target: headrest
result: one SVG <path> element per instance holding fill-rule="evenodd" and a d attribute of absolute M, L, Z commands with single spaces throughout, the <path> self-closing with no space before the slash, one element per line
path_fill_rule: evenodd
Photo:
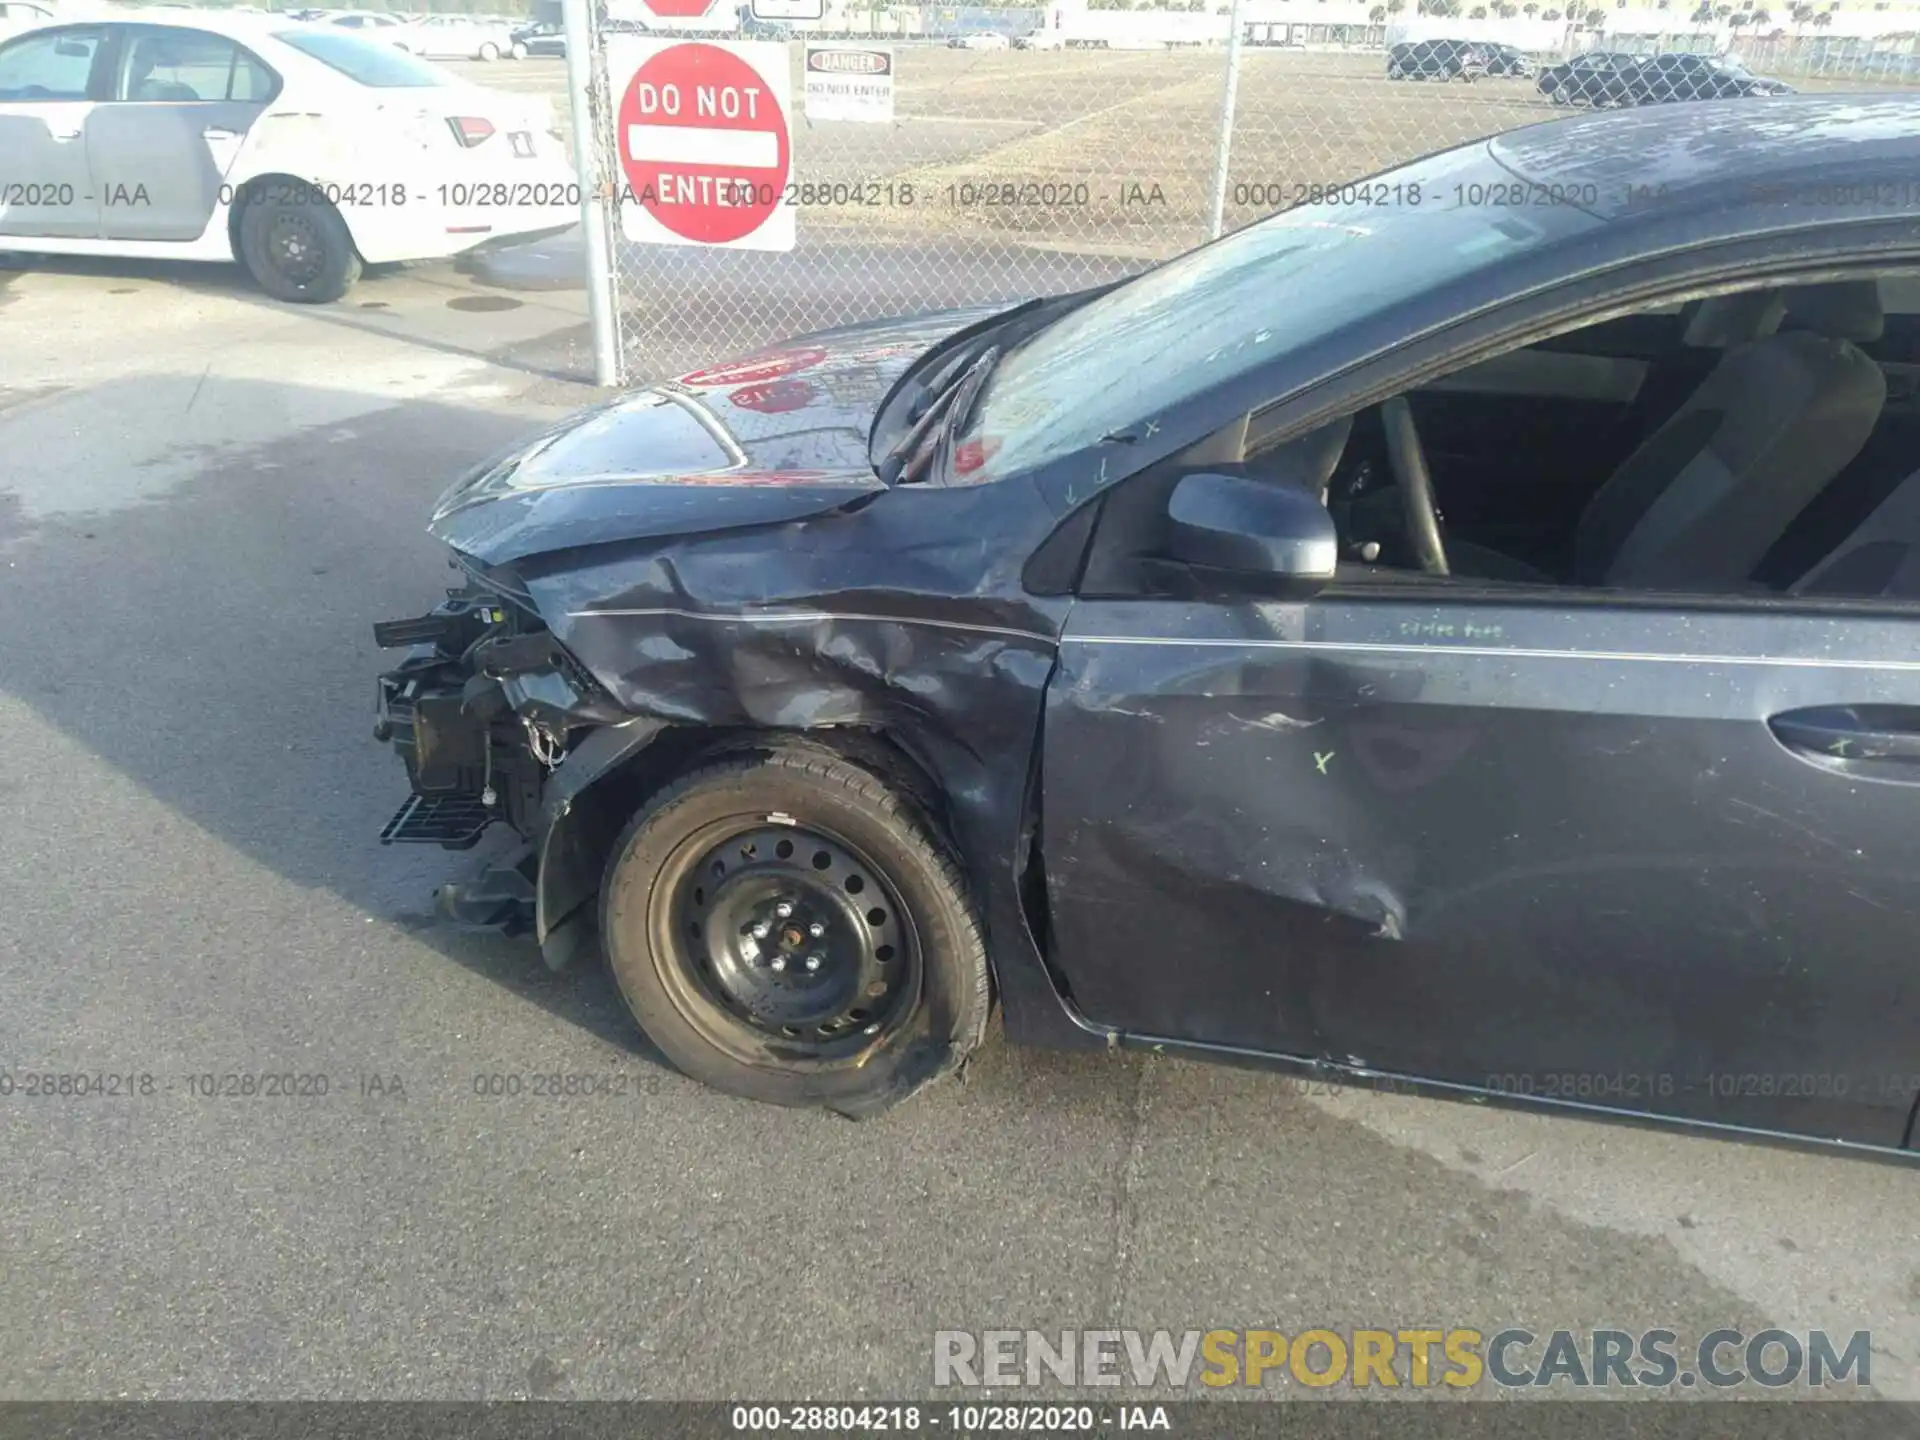
<path fill-rule="evenodd" d="M 1323 494 L 1339 463 L 1348 441 L 1352 426 L 1352 415 L 1347 415 L 1321 426 L 1278 447 L 1262 460 L 1262 466 L 1280 480 L 1301 485 L 1317 493 Z"/>
<path fill-rule="evenodd" d="M 1683 341 L 1686 346 L 1704 348 L 1730 348 L 1775 333 L 1786 310 L 1780 291 L 1758 290 L 1710 297 L 1699 302 L 1688 322 Z"/>
<path fill-rule="evenodd" d="M 1831 338 L 1859 342 L 1877 341 L 1884 334 L 1884 313 L 1876 280 L 1858 280 L 1795 287 L 1784 291 L 1786 310 L 1785 327 L 1810 331 Z"/>

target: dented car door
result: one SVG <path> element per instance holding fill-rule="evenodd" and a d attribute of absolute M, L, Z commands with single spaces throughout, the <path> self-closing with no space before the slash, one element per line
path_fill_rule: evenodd
<path fill-rule="evenodd" d="M 1896 1146 L 1904 1141 L 1920 1075 L 1920 964 L 1910 942 L 1920 894 L 1909 838 L 1920 819 L 1920 745 L 1881 743 L 1904 726 L 1920 732 L 1920 620 L 1780 614 L 1777 609 L 1561 607 L 1328 594 L 1300 604 L 1085 600 L 1074 609 L 1049 697 L 1043 757 L 1055 963 L 1084 1015 L 1135 1037 L 1279 1054 L 1539 1100 Z"/>

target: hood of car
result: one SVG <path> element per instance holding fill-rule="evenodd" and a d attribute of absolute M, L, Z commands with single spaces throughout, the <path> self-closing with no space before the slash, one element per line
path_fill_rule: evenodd
<path fill-rule="evenodd" d="M 534 555 L 606 543 L 788 521 L 861 501 L 884 489 L 869 460 L 868 441 L 877 407 L 916 358 L 937 342 L 1006 308 L 996 305 L 879 322 L 797 339 L 743 358 L 711 365 L 587 410 L 462 477 L 437 503 L 429 530 L 438 539 L 487 565 L 506 564 Z"/>

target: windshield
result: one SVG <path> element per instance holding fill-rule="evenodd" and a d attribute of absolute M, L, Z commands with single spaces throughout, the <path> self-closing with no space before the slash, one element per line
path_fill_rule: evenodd
<path fill-rule="evenodd" d="M 359 83 L 373 88 L 408 88 L 448 85 L 450 76 L 385 41 L 365 39 L 347 30 L 291 30 L 275 32 L 275 39 Z"/>
<path fill-rule="evenodd" d="M 1035 468 L 1095 445 L 1102 437 L 1168 414 L 1196 396 L 1269 362 L 1284 349 L 1301 347 L 1475 270 L 1497 266 L 1542 243 L 1601 223 L 1573 205 L 1508 208 L 1480 202 L 1487 180 L 1512 178 L 1477 145 L 1417 162 L 1350 188 L 1372 204 L 1298 206 L 1160 266 L 1071 312 L 1008 351 L 993 373 L 955 450 L 956 466 L 972 480 L 994 479 Z"/>

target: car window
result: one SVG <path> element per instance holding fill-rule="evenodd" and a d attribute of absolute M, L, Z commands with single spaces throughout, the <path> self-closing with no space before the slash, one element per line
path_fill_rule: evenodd
<path fill-rule="evenodd" d="M 1093 447 L 1102 437 L 1177 410 L 1196 396 L 1266 365 L 1283 350 L 1298 350 L 1375 316 L 1426 290 L 1511 261 L 1538 246 L 1602 223 L 1575 205 L 1518 211 L 1446 203 L 1458 187 L 1505 174 L 1479 146 L 1419 160 L 1354 186 L 1360 204 L 1297 206 L 1168 262 L 1075 309 L 1007 352 L 991 375 L 955 453 L 970 456 L 969 479 L 985 481 L 1033 468 Z"/>
<path fill-rule="evenodd" d="M 1732 292 L 1676 308 L 1671 302 L 1593 323 L 1424 382 L 1406 395 L 1440 517 L 1453 583 L 1513 582 L 1579 588 L 1670 590 L 1764 597 L 1785 591 L 1834 597 L 1920 599 L 1885 588 L 1920 535 L 1910 498 L 1889 511 L 1879 508 L 1897 490 L 1920 490 L 1905 408 L 1876 398 L 1887 392 L 1904 356 L 1919 274 L 1873 281 L 1889 344 L 1844 342 L 1852 358 L 1808 388 L 1768 394 L 1745 359 L 1754 343 L 1790 346 L 1829 325 L 1856 327 L 1847 310 L 1789 312 L 1776 340 L 1701 343 L 1685 319 L 1702 304 L 1738 307 Z M 1424 569 L 1379 406 L 1360 413 L 1325 493 L 1344 555 L 1362 556 L 1370 568 L 1355 579 Z M 1784 426 L 1782 444 L 1799 457 L 1787 472 L 1770 470 L 1772 452 L 1728 450 L 1717 429 L 1761 417 Z M 1726 375 L 1748 382 L 1719 391 L 1732 401 L 1692 399 Z M 1851 548 L 1868 547 L 1855 565 L 1819 567 Z M 1612 483 L 1624 474 L 1641 487 L 1636 499 Z M 1759 292 L 1796 293 L 1769 280 Z M 1712 456 L 1710 468 L 1687 463 L 1695 455 Z"/>
<path fill-rule="evenodd" d="M 275 39 L 363 85 L 375 88 L 439 87 L 449 84 L 451 77 L 396 47 L 345 33 L 318 31 L 277 31 Z"/>
<path fill-rule="evenodd" d="M 103 29 L 66 30 L 26 36 L 0 48 L 0 101 L 85 101 L 94 58 L 104 36 Z"/>
<path fill-rule="evenodd" d="M 227 38 L 200 31 L 142 28 L 134 30 L 123 55 L 115 96 L 120 100 L 142 102 L 240 101 L 262 103 L 271 98 L 277 82 L 266 66 Z"/>

